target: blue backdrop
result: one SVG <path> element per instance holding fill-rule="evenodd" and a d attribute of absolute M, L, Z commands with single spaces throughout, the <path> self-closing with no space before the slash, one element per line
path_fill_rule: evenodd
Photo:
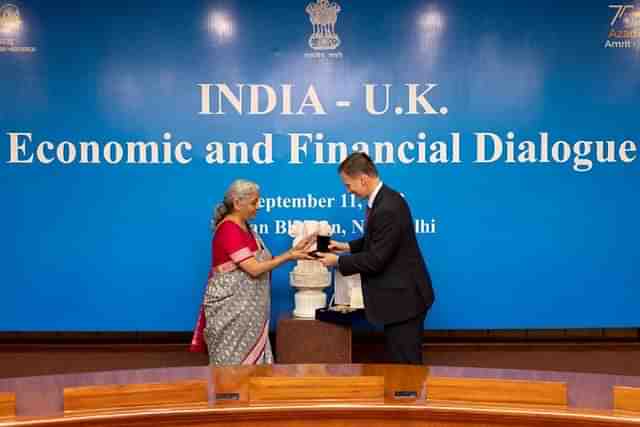
<path fill-rule="evenodd" d="M 437 300 L 425 324 L 429 328 L 534 328 L 631 327 L 640 325 L 638 164 L 637 153 L 640 89 L 640 8 L 611 6 L 605 1 L 469 2 L 447 0 L 389 2 L 292 0 L 273 2 L 232 1 L 154 2 L 18 1 L 10 5 L 0 2 L 5 13 L 0 19 L 0 231 L 1 235 L 0 330 L 189 330 L 193 326 L 210 262 L 210 215 L 231 180 L 242 177 L 259 182 L 265 203 L 256 220 L 270 249 L 279 254 L 292 241 L 278 226 L 289 219 L 326 219 L 339 226 L 339 239 L 358 238 L 362 208 L 347 197 L 335 170 L 343 153 L 331 154 L 343 142 L 347 150 L 368 148 L 378 162 L 384 182 L 406 195 L 418 226 L 420 244 L 432 274 Z M 273 273 L 273 319 L 291 310 L 293 298 L 287 279 L 291 263 Z M 332 198 L 334 207 L 284 207 L 283 198 Z M 243 142 L 249 151 L 245 162 L 231 152 Z M 135 152 L 134 142 L 146 142 L 147 158 Z M 335 23 L 313 32 L 334 13 Z"/>

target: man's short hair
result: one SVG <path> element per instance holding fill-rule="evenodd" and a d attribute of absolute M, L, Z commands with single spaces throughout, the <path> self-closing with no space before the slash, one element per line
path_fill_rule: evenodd
<path fill-rule="evenodd" d="M 343 173 L 351 177 L 363 174 L 373 177 L 378 177 L 378 172 L 376 166 L 368 155 L 362 152 L 353 152 L 339 164 L 338 173 Z"/>

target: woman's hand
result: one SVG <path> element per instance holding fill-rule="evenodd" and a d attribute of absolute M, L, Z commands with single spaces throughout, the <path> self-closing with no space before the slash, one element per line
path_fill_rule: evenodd
<path fill-rule="evenodd" d="M 318 233 L 314 233 L 303 238 L 297 243 L 288 251 L 284 255 L 287 260 L 311 260 L 315 259 L 310 255 Z"/>
<path fill-rule="evenodd" d="M 314 260 L 315 258 L 310 255 L 310 250 L 292 248 L 291 250 L 287 252 L 288 258 L 291 260 Z"/>
<path fill-rule="evenodd" d="M 306 250 L 306 251 L 310 250 L 316 240 L 317 234 L 316 232 L 305 237 L 296 244 L 292 249 L 297 251 L 302 250 Z"/>

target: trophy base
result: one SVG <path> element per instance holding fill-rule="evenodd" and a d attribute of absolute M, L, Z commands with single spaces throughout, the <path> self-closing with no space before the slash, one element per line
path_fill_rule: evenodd
<path fill-rule="evenodd" d="M 365 318 L 364 309 L 347 307 L 343 308 L 333 306 L 328 308 L 320 308 L 315 311 L 315 319 L 331 323 L 343 325 L 352 325 L 354 322 L 359 321 Z"/>

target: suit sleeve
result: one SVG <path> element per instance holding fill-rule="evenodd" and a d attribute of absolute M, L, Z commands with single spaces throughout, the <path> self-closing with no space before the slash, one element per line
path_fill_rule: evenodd
<path fill-rule="evenodd" d="M 374 275 L 382 271 L 396 253 L 402 240 L 402 235 L 401 228 L 395 220 L 392 211 L 380 211 L 370 225 L 372 226 L 370 242 L 367 251 L 362 251 L 349 255 L 340 256 L 338 262 L 338 268 L 341 274 L 345 275 L 360 274 Z"/>
<path fill-rule="evenodd" d="M 348 243 L 350 248 L 350 252 L 353 254 L 361 251 L 363 247 L 364 243 L 364 238 L 359 238 L 361 239 L 356 239 L 349 242 Z"/>

